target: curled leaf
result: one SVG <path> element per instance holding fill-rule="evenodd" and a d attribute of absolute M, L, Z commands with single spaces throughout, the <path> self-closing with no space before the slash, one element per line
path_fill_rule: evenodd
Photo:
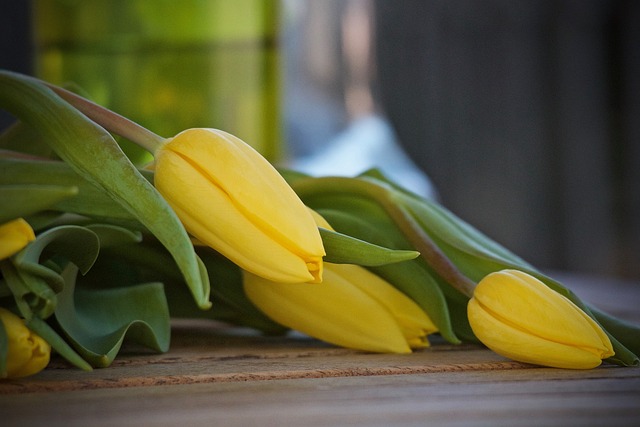
<path fill-rule="evenodd" d="M 110 365 L 120 350 L 125 338 L 160 352 L 168 351 L 170 339 L 169 311 L 162 284 L 158 283 L 150 283 L 126 287 L 115 287 L 104 289 L 76 289 L 77 268 L 70 264 L 63 273 L 66 284 L 64 289 L 60 294 L 55 316 L 64 334 L 79 354 L 94 367 L 106 367 Z"/>
<path fill-rule="evenodd" d="M 200 307 L 205 308 L 210 307 L 208 277 L 197 260 L 194 249 L 184 228 L 175 213 L 155 189 L 139 172 L 123 152 L 109 132 L 88 118 L 40 82 L 26 76 L 6 71 L 0 71 L 0 106 L 17 115 L 21 120 L 37 129 L 46 139 L 57 155 L 70 165 L 78 174 L 101 189 L 148 228 L 167 248 L 177 262 L 193 296 Z"/>

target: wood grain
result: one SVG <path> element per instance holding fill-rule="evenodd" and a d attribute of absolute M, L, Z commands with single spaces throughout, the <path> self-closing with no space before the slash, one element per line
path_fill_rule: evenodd
<path fill-rule="evenodd" d="M 580 371 L 544 368 L 511 361 L 475 345 L 454 346 L 435 338 L 431 347 L 408 355 L 374 354 L 333 347 L 303 336 L 263 337 L 242 329 L 230 328 L 218 323 L 199 321 L 175 321 L 171 349 L 167 354 L 154 354 L 127 347 L 110 368 L 83 373 L 56 358 L 46 370 L 31 378 L 0 382 L 0 423 L 2 427 L 47 425 L 52 426 L 245 426 L 249 425 L 360 426 L 637 426 L 640 419 L 640 368 L 623 368 L 607 365 L 592 370 Z M 615 281 L 586 280 L 568 276 L 571 288 L 585 299 L 603 304 L 618 311 L 630 320 L 638 320 L 637 304 L 640 288 Z"/>

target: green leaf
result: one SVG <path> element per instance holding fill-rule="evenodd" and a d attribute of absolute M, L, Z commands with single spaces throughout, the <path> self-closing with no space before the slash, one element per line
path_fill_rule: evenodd
<path fill-rule="evenodd" d="M 390 283 L 418 304 L 428 315 L 437 327 L 443 338 L 452 343 L 460 342 L 453 329 L 449 312 L 443 292 L 434 278 L 424 266 L 421 259 L 415 259 L 400 263 L 375 266 L 369 266 L 370 270 Z M 345 203 L 335 203 L 335 199 L 325 201 L 326 205 L 331 207 L 325 209 L 316 198 L 311 206 L 317 209 L 325 218 L 336 229 L 357 237 L 366 238 L 373 243 L 394 247 L 411 247 L 397 229 L 384 223 L 392 221 L 385 216 L 375 211 L 375 206 L 365 206 L 361 203 L 354 204 L 352 200 L 344 200 Z"/>
<path fill-rule="evenodd" d="M 57 298 L 56 294 L 48 284 L 40 277 L 22 271 L 14 266 L 11 259 L 0 261 L 0 270 L 6 281 L 7 286 L 11 292 L 19 311 L 24 318 L 28 320 L 34 317 L 48 318 L 53 312 L 57 303 Z"/>
<path fill-rule="evenodd" d="M 73 198 L 61 200 L 50 208 L 65 212 L 70 212 L 102 219 L 133 222 L 135 218 L 130 212 L 118 204 L 101 189 L 80 176 L 66 163 L 59 161 L 47 161 L 6 157 L 0 157 L 0 184 L 19 185 L 32 184 L 43 185 L 72 186 L 77 188 L 77 195 Z M 140 171 L 147 181 L 152 179 L 152 173 L 147 171 Z"/>
<path fill-rule="evenodd" d="M 543 274 L 526 262 L 481 233 L 447 210 L 436 203 L 413 196 L 397 195 L 396 200 L 406 206 L 419 224 L 460 271 L 476 282 L 489 273 L 505 269 L 517 269 L 537 277 L 550 288 L 565 296 L 591 317 L 598 322 L 598 317 L 592 312 L 591 308 L 569 289 L 559 282 Z M 625 366 L 640 366 L 640 358 L 616 337 L 624 330 L 614 327 L 615 323 L 606 322 L 600 324 L 611 340 L 615 352 L 614 356 L 607 359 L 609 362 Z M 463 310 L 457 310 L 461 316 L 467 316 Z M 631 342 L 637 343 L 639 336 Z M 628 338 L 628 334 L 622 335 Z"/>
<path fill-rule="evenodd" d="M 43 338 L 72 363 L 84 369 L 87 361 L 93 366 L 100 367 L 108 366 L 117 355 L 125 338 L 158 351 L 167 351 L 169 343 L 169 314 L 162 284 L 154 283 L 121 288 L 111 283 L 109 289 L 76 289 L 76 281 L 78 270 L 86 273 L 92 267 L 100 249 L 114 247 L 142 240 L 140 233 L 110 225 L 95 224 L 85 227 L 72 225 L 56 227 L 43 233 L 33 242 L 10 261 L 6 260 L 1 264 L 9 284 L 15 283 L 14 275 L 23 280 L 27 294 L 23 297 L 28 303 L 35 299 L 34 294 L 41 298 L 48 297 L 47 309 L 52 311 L 65 337 L 66 341 L 45 324 L 39 324 L 38 319 L 44 318 L 48 313 L 41 309 L 26 317 L 44 333 Z M 49 292 L 45 295 L 43 288 L 34 292 L 32 281 L 37 281 Z M 6 270 L 6 263 L 15 270 Z M 85 279 L 90 282 L 92 272 Z"/>
<path fill-rule="evenodd" d="M 397 203 L 405 205 L 417 221 L 431 236 L 451 246 L 469 253 L 475 256 L 495 259 L 505 263 L 520 265 L 524 267 L 531 268 L 528 263 L 477 230 L 437 203 L 422 198 L 401 196 L 397 195 Z"/>
<path fill-rule="evenodd" d="M 78 194 L 78 188 L 74 186 L 67 186 L 45 185 L 40 184 L 38 185 L 0 185 L 0 200 L 2 200 L 0 207 L 0 224 L 21 217 L 25 217 L 46 209 L 65 199 L 71 198 Z"/>
<path fill-rule="evenodd" d="M 331 179 L 299 178 L 293 185 L 294 190 L 298 193 L 306 205 L 320 213 L 338 232 L 382 246 L 397 250 L 405 250 L 412 247 L 385 210 L 366 190 L 371 187 L 370 183 L 347 178 Z M 439 283 L 424 266 L 422 260 L 415 259 L 400 263 L 368 267 L 376 274 L 382 277 L 418 304 L 427 314 L 438 328 L 441 335 L 451 343 L 460 343 L 454 331 L 443 291 Z M 350 187 L 344 184 L 355 184 Z"/>
<path fill-rule="evenodd" d="M 55 152 L 81 176 L 101 189 L 148 228 L 158 238 L 174 257 L 198 305 L 203 308 L 210 307 L 208 278 L 198 261 L 188 235 L 175 213 L 157 191 L 138 171 L 122 151 L 114 139 L 105 129 L 93 122 L 41 83 L 29 77 L 6 71 L 0 71 L 0 106 L 17 115 L 21 120 L 37 129 L 46 139 Z"/>
<path fill-rule="evenodd" d="M 66 284 L 65 288 L 59 295 L 55 316 L 64 334 L 79 354 L 94 367 L 107 367 L 112 363 L 120 350 L 125 338 L 134 343 L 140 344 L 157 351 L 164 352 L 168 350 L 170 341 L 170 319 L 168 307 L 162 284 L 158 283 L 148 283 L 135 286 L 85 290 L 76 288 L 75 281 L 78 269 L 70 264 L 63 273 Z"/>
<path fill-rule="evenodd" d="M 142 234 L 138 231 L 128 229 L 110 224 L 89 224 L 84 227 L 94 232 L 98 236 L 101 250 L 129 243 L 138 243 L 142 241 Z"/>
<path fill-rule="evenodd" d="M 99 251 L 99 241 L 97 235 L 91 230 L 76 226 L 60 226 L 40 234 L 23 249 L 8 260 L 1 261 L 0 266 L 8 287 L 11 291 L 21 313 L 27 320 L 36 317 L 47 319 L 54 311 L 57 304 L 57 293 L 63 290 L 65 284 L 60 272 L 67 263 L 72 262 L 79 266 L 83 272 L 88 271 L 95 261 Z"/>
<path fill-rule="evenodd" d="M 58 212 L 51 210 L 47 210 L 45 211 L 41 211 L 37 213 L 26 216 L 24 218 L 32 228 L 36 234 L 46 229 L 53 227 L 60 222 L 61 218 L 65 217 L 65 213 Z"/>
<path fill-rule="evenodd" d="M 0 136 L 0 149 L 16 151 L 30 155 L 48 158 L 52 156 L 52 151 L 41 135 L 31 126 L 29 126 L 22 122 L 17 121 L 4 131 Z"/>
<path fill-rule="evenodd" d="M 319 228 L 320 232 L 327 255 L 323 258 L 326 262 L 337 263 L 357 264 L 364 266 L 378 266 L 400 262 L 414 259 L 419 256 L 418 252 L 410 250 L 400 250 L 390 249 L 367 242 L 348 235 L 322 228 Z"/>
<path fill-rule="evenodd" d="M 307 205 L 313 208 L 323 207 L 329 210 L 343 210 L 374 224 L 371 235 L 375 235 L 382 228 L 386 234 L 402 234 L 412 245 L 403 247 L 421 248 L 423 259 L 417 260 L 428 272 L 446 297 L 454 330 L 462 339 L 475 340 L 466 317 L 466 306 L 473 284 L 489 273 L 507 268 L 515 268 L 535 276 L 552 289 L 567 297 L 590 316 L 601 323 L 612 342 L 616 355 L 606 360 L 625 366 L 635 366 L 640 364 L 639 356 L 623 344 L 636 349 L 640 340 L 634 328 L 626 327 L 602 314 L 597 315 L 568 288 L 541 273 L 522 259 L 501 246 L 466 223 L 437 203 L 401 189 L 378 173 L 372 172 L 358 178 L 308 178 L 293 176 L 293 187 Z M 383 209 L 398 226 L 398 230 L 387 228 L 379 223 Z M 349 231 L 363 232 L 366 228 L 351 224 Z M 371 202 L 379 204 L 377 209 L 371 209 Z M 387 240 L 395 242 L 397 238 L 389 235 Z"/>
<path fill-rule="evenodd" d="M 211 298 L 214 306 L 207 311 L 199 310 L 182 285 L 183 278 L 167 251 L 158 243 L 148 239 L 140 244 L 134 245 L 128 244 L 118 245 L 104 250 L 90 274 L 79 283 L 83 286 L 110 278 L 126 285 L 132 284 L 132 280 L 145 281 L 163 281 L 170 311 L 172 317 L 213 319 L 227 322 L 237 325 L 252 327 L 268 334 L 282 334 L 286 329 L 274 322 L 257 309 L 246 297 L 242 288 L 242 275 L 239 267 L 209 247 L 196 247 L 196 251 L 206 268 L 213 284 Z M 99 280 L 93 279 L 93 274 L 97 269 L 100 273 Z M 125 273 L 130 277 L 122 277 Z"/>
<path fill-rule="evenodd" d="M 213 250 L 207 247 L 201 247 L 198 252 L 214 280 L 216 285 L 212 287 L 212 298 L 215 306 L 219 305 L 229 307 L 225 314 L 219 311 L 211 313 L 214 318 L 243 326 L 251 327 L 270 335 L 280 335 L 286 332 L 287 328 L 273 321 L 255 306 L 246 295 L 243 288 L 243 273 L 239 267 Z"/>
<path fill-rule="evenodd" d="M 38 235 L 35 240 L 13 257 L 15 267 L 25 273 L 40 277 L 47 282 L 55 292 L 60 292 L 64 286 L 64 282 L 58 271 L 54 271 L 52 267 L 63 268 L 68 261 L 75 264 L 83 274 L 89 270 L 97 258 L 100 248 L 100 240 L 96 233 L 87 228 L 73 225 L 66 225 L 53 228 Z M 52 260 L 55 264 L 42 265 L 48 260 Z"/>

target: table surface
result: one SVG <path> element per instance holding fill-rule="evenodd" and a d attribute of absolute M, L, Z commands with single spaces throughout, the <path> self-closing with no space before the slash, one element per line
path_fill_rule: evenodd
<path fill-rule="evenodd" d="M 26 379 L 0 382 L 0 426 L 11 426 L 218 426 L 412 426 L 436 425 L 441 426 L 640 426 L 640 368 L 624 368 L 607 365 L 584 371 L 544 368 L 510 361 L 479 346 L 469 345 L 455 346 L 436 340 L 430 348 L 407 355 L 372 354 L 333 347 L 305 337 L 261 337 L 244 330 L 204 321 L 178 321 L 174 324 L 171 350 L 164 354 L 151 354 L 130 349 L 119 356 L 111 367 L 83 373 L 56 359 L 44 372 Z M 609 312 L 640 323 L 640 284 L 555 274 L 583 299 Z"/>

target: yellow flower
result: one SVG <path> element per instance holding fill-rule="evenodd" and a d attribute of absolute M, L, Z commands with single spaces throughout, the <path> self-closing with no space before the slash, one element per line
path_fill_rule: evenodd
<path fill-rule="evenodd" d="M 51 346 L 41 338 L 26 327 L 23 320 L 4 308 L 0 308 L 0 320 L 4 326 L 8 340 L 7 356 L 6 363 L 5 372 L 1 372 L 1 377 L 8 378 L 17 378 L 32 375 L 42 370 L 49 364 Z"/>
<path fill-rule="evenodd" d="M 213 248 L 244 269 L 267 279 L 284 283 L 317 282 L 322 281 L 322 258 L 325 254 L 321 238 L 311 215 L 298 197 L 272 165 L 251 147 L 233 135 L 214 129 L 188 129 L 171 139 L 156 151 L 155 186 L 175 211 L 189 233 L 202 242 Z"/>
<path fill-rule="evenodd" d="M 438 330 L 423 310 L 408 297 L 378 276 L 359 266 L 324 263 L 324 281 L 319 284 L 274 283 L 244 271 L 243 282 L 245 293 L 256 306 L 275 321 L 283 325 L 324 341 L 345 347 L 376 352 L 410 353 L 412 348 L 423 348 L 429 345 L 427 335 Z M 308 210 L 319 227 L 332 230 L 330 224 L 318 213 L 310 209 Z"/>
<path fill-rule="evenodd" d="M 426 314 L 412 300 L 385 281 L 362 267 L 351 265 L 325 263 L 323 282 L 318 284 L 293 284 L 273 283 L 249 273 L 244 272 L 244 290 L 250 300 L 262 311 L 278 323 L 324 341 L 344 347 L 376 352 L 409 353 L 412 348 L 428 347 L 427 335 L 436 332 L 436 328 Z"/>
<path fill-rule="evenodd" d="M 35 239 L 34 231 L 24 219 L 19 218 L 0 225 L 0 260 L 10 257 L 22 249 L 31 241 Z"/>
<path fill-rule="evenodd" d="M 479 282 L 468 305 L 468 319 L 475 335 L 488 347 L 497 353 L 517 361 L 560 368 L 581 369 L 588 369 L 600 366 L 602 359 L 615 355 L 610 340 L 598 324 L 567 298 L 554 291 L 537 279 L 523 272 L 515 270 L 502 270 L 488 275 Z"/>

